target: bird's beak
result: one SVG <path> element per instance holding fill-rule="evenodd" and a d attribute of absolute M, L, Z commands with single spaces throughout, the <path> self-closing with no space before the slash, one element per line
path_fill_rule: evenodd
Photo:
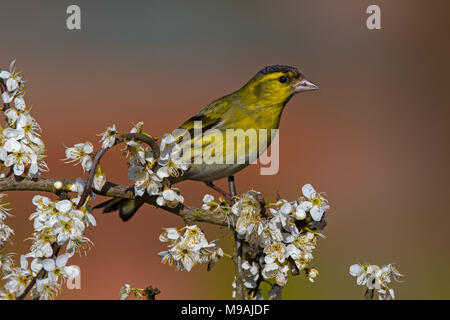
<path fill-rule="evenodd" d="M 294 87 L 294 92 L 298 93 L 299 92 L 317 90 L 319 90 L 319 87 L 310 81 L 305 78 L 303 78 L 296 83 Z"/>

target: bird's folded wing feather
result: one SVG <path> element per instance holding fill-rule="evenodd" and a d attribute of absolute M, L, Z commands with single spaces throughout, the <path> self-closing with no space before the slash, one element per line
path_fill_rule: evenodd
<path fill-rule="evenodd" d="M 179 135 L 175 135 L 175 138 L 182 138 L 183 142 L 179 145 L 183 147 L 185 143 L 189 143 L 192 149 L 190 155 L 186 154 L 183 158 L 187 156 L 190 160 L 191 164 L 195 162 L 194 158 L 201 155 L 205 148 L 209 146 L 215 145 L 219 142 L 209 138 L 210 134 L 204 134 L 210 129 L 215 129 L 222 131 L 226 125 L 226 114 L 231 110 L 235 103 L 231 94 L 214 101 L 202 109 L 196 114 L 183 123 L 179 128 L 186 130 Z M 195 125 L 195 123 L 200 121 L 201 125 Z M 201 132 L 199 136 L 198 129 L 201 128 Z M 194 152 L 194 149 L 198 150 L 200 153 Z M 187 131 L 190 136 L 185 136 Z M 194 132 L 194 126 L 198 130 Z"/>
<path fill-rule="evenodd" d="M 232 108 L 233 104 L 232 100 L 228 95 L 211 103 L 189 119 L 180 126 L 180 128 L 189 131 L 192 137 L 194 134 L 194 122 L 201 121 L 201 126 L 203 132 L 209 129 L 217 127 L 223 120 L 224 115 Z"/>

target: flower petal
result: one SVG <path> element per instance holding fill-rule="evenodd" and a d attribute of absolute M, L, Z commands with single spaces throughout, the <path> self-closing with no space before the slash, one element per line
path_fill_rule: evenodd
<path fill-rule="evenodd" d="M 310 211 L 311 216 L 314 221 L 321 221 L 324 212 L 323 208 L 320 208 L 316 206 L 314 206 Z"/>
<path fill-rule="evenodd" d="M 305 184 L 302 188 L 302 192 L 305 197 L 309 199 L 312 199 L 316 193 L 316 192 L 312 185 L 310 184 Z"/>

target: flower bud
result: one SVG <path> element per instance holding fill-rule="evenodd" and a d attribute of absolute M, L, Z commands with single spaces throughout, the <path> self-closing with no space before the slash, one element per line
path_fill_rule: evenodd
<path fill-rule="evenodd" d="M 319 273 L 317 269 L 314 268 L 310 269 L 310 270 L 308 274 L 308 277 L 313 279 L 316 278 Z"/>
<path fill-rule="evenodd" d="M 299 208 L 297 208 L 295 212 L 294 211 L 293 215 L 296 220 L 303 220 L 305 219 L 307 215 L 305 211 Z"/>
<path fill-rule="evenodd" d="M 61 190 L 63 187 L 63 183 L 60 181 L 56 181 L 53 186 L 55 186 L 53 187 L 57 190 Z"/>

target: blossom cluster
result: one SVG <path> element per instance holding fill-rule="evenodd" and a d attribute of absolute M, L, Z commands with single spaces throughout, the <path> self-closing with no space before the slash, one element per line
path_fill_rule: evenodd
<path fill-rule="evenodd" d="M 175 138 L 170 134 L 165 134 L 161 140 L 160 147 L 161 153 L 159 158 L 155 158 L 153 152 L 144 147 L 137 142 L 132 140 L 126 142 L 126 152 L 129 157 L 128 164 L 128 176 L 134 183 L 134 187 L 135 195 L 142 196 L 146 193 L 152 196 L 157 196 L 156 203 L 160 206 L 166 206 L 171 208 L 175 208 L 180 204 L 184 203 L 184 199 L 178 188 L 170 187 L 168 181 L 172 177 L 177 177 L 183 174 L 187 168 L 187 163 L 180 159 L 180 147 L 176 142 Z M 132 133 L 141 133 L 142 122 L 133 128 Z"/>
<path fill-rule="evenodd" d="M 3 194 L 0 194 L 0 250 L 4 249 L 5 244 L 11 242 L 11 237 L 14 233 L 13 229 L 6 224 L 5 221 L 7 217 L 12 216 L 9 212 L 11 209 L 8 207 L 9 203 L 4 203 L 3 198 L 7 195 Z M 4 253 L 0 251 L 0 269 L 3 275 L 6 275 L 11 272 L 14 264 L 13 257 L 13 253 Z"/>
<path fill-rule="evenodd" d="M 243 284 L 254 299 L 261 296 L 258 289 L 260 281 L 271 279 L 275 282 L 274 288 L 286 286 L 289 270 L 294 274 L 304 271 L 309 280 L 313 283 L 318 274 L 317 269 L 310 267 L 309 264 L 313 258 L 313 253 L 318 237 L 324 237 L 311 224 L 320 221 L 324 218 L 324 214 L 330 207 L 323 193 L 319 193 L 309 184 L 305 184 L 302 189 L 303 196 L 294 201 L 280 199 L 275 203 L 266 203 L 259 192 L 252 190 L 244 194 L 235 201 L 230 210 L 222 203 L 216 203 L 211 195 L 205 196 L 203 209 L 209 210 L 213 213 L 218 211 L 225 216 L 231 215 L 228 219 L 236 221 L 235 226 L 237 237 L 242 243 L 243 258 L 241 265 L 243 272 Z"/>
<path fill-rule="evenodd" d="M 144 147 L 141 142 L 132 139 L 125 141 L 124 155 L 128 158 L 128 178 L 134 182 L 134 191 L 135 195 L 140 197 L 146 194 L 157 197 L 156 201 L 157 205 L 174 208 L 185 201 L 178 188 L 171 187 L 169 181 L 170 177 L 176 177 L 182 175 L 187 168 L 187 164 L 179 158 L 180 148 L 171 134 L 165 134 L 161 140 L 160 148 L 161 154 L 157 159 L 148 147 Z M 66 157 L 64 160 L 69 163 L 81 164 L 83 170 L 88 171 L 92 169 L 95 154 L 93 144 L 87 140 L 87 142 L 75 144 L 74 146 L 66 148 Z M 102 137 L 100 141 L 102 148 L 106 149 L 110 148 L 116 143 L 119 133 L 114 125 L 107 127 L 105 132 L 98 134 Z M 95 174 L 93 184 L 94 189 L 101 190 L 106 182 L 106 175 L 98 164 Z M 143 122 L 140 122 L 131 129 L 130 133 L 142 133 Z"/>
<path fill-rule="evenodd" d="M 0 248 L 3 248 L 6 242 L 10 241 L 10 236 L 15 232 L 4 222 L 11 214 L 8 212 L 12 209 L 8 208 L 9 203 L 3 203 L 2 200 L 6 195 L 4 194 L 0 194 Z M 0 258 L 1 260 L 1 255 Z M 1 268 L 1 263 L 0 266 Z"/>
<path fill-rule="evenodd" d="M 222 218 L 230 226 L 234 226 L 238 241 L 242 243 L 241 280 L 247 290 L 248 297 L 256 299 L 262 298 L 259 286 L 262 280 L 275 280 L 268 298 L 277 296 L 282 287 L 286 285 L 289 271 L 295 274 L 304 271 L 309 280 L 313 283 L 318 274 L 317 270 L 309 265 L 312 259 L 318 237 L 324 237 L 314 228 L 313 223 L 323 221 L 325 213 L 330 207 L 323 193 L 319 193 L 309 184 L 305 184 L 302 189 L 303 195 L 296 200 L 292 201 L 280 199 L 275 203 L 266 203 L 259 192 L 252 190 L 235 199 L 234 203 L 230 205 L 222 198 L 216 201 L 212 195 L 206 194 L 203 199 L 202 210 L 208 210 L 212 215 Z M 170 242 L 169 249 L 158 254 L 162 259 L 162 263 L 176 264 L 178 270 L 185 270 L 190 271 L 194 265 L 206 262 L 214 263 L 223 255 L 223 251 L 212 242 L 208 243 L 202 231 L 197 226 L 193 225 L 179 229 L 168 227 L 160 237 L 161 242 Z M 234 289 L 237 286 L 235 278 Z"/>
<path fill-rule="evenodd" d="M 91 208 L 85 203 L 80 209 L 76 209 L 81 194 L 84 189 L 84 182 L 80 179 L 72 185 L 67 186 L 62 191 L 63 184 L 59 180 L 54 187 L 64 196 L 58 200 L 52 200 L 45 196 L 38 195 L 34 196 L 32 201 L 36 208 L 35 212 L 30 215 L 34 229 L 31 239 L 32 243 L 28 253 L 20 256 L 20 263 L 17 267 L 13 257 L 14 253 L 0 254 L 0 265 L 3 275 L 4 285 L 0 290 L 0 299 L 15 299 L 24 296 L 30 290 L 32 298 L 41 299 L 51 299 L 58 291 L 63 280 L 69 277 L 76 277 L 78 270 L 75 266 L 67 266 L 68 259 L 90 242 L 84 235 L 84 231 L 87 226 L 96 224 L 95 220 L 91 214 Z M 11 167 L 10 174 L 35 178 L 39 176 L 41 172 L 48 169 L 44 161 L 45 155 L 45 146 L 40 137 L 40 127 L 35 119 L 31 115 L 24 98 L 24 81 L 19 72 L 15 71 L 14 60 L 9 71 L 1 70 L 0 74 L 3 108 L 6 118 L 7 128 L 0 127 L 0 168 Z M 8 203 L 0 203 L 0 247 L 3 248 L 4 244 L 11 241 L 10 237 L 13 233 L 12 229 L 3 222 L 9 214 Z M 88 147 L 84 146 L 84 152 L 89 153 Z M 88 166 L 87 161 L 83 158 L 83 165 Z M 0 177 L 5 177 L 5 172 L 0 172 Z M 69 197 L 69 193 L 76 193 L 74 197 Z M 5 195 L 0 195 L 1 200 Z"/>
<path fill-rule="evenodd" d="M 5 283 L 3 290 L 0 290 L 0 299 L 15 299 L 21 296 L 34 278 L 36 282 L 31 291 L 32 299 L 52 299 L 58 293 L 62 283 L 69 278 L 77 278 L 79 271 L 77 266 L 67 266 L 68 260 L 76 253 L 92 244 L 84 235 L 85 227 L 97 225 L 95 219 L 91 213 L 92 210 L 86 202 L 77 210 L 77 205 L 84 188 L 84 181 L 80 178 L 72 185 L 68 185 L 65 191 L 75 193 L 75 197 L 64 199 L 52 200 L 46 196 L 38 195 L 34 196 L 32 202 L 36 208 L 29 218 L 33 223 L 34 231 L 30 239 L 32 242 L 29 253 L 20 256 L 20 266 L 12 267 L 7 270 L 3 270 Z"/>
<path fill-rule="evenodd" d="M 350 275 L 354 276 L 358 285 L 366 286 L 366 299 L 372 299 L 375 291 L 378 293 L 378 300 L 391 300 L 395 299 L 394 290 L 389 287 L 392 280 L 398 281 L 403 275 L 399 273 L 399 272 L 393 264 L 384 265 L 380 268 L 378 265 L 362 264 L 354 264 L 350 266 L 349 271 Z"/>
<path fill-rule="evenodd" d="M 212 264 L 217 262 L 223 255 L 223 250 L 219 247 L 217 247 L 214 241 L 208 242 L 203 233 L 197 225 L 189 225 L 180 229 L 172 228 L 166 228 L 159 238 L 160 242 L 169 242 L 168 249 L 169 250 L 158 253 L 158 256 L 162 258 L 162 263 L 171 265 L 175 263 L 177 270 L 185 270 L 190 271 L 192 267 L 198 264 L 207 263 Z"/>
<path fill-rule="evenodd" d="M 93 143 L 89 141 L 82 143 L 78 143 L 71 147 L 66 147 L 65 153 L 66 157 L 64 160 L 67 163 L 81 164 L 83 171 L 89 171 L 93 168 L 95 155 Z M 107 127 L 105 132 L 97 135 L 101 136 L 100 142 L 103 149 L 108 149 L 112 147 L 116 142 L 118 132 L 115 125 Z M 96 190 L 101 190 L 106 182 L 106 175 L 101 169 L 100 165 L 97 165 L 94 177 L 93 184 L 93 188 Z"/>
<path fill-rule="evenodd" d="M 235 223 L 235 216 L 231 213 L 231 208 L 225 199 L 221 196 L 217 201 L 213 196 L 209 194 L 205 194 L 203 198 L 203 202 L 202 209 L 209 211 L 211 215 L 218 218 L 227 223 L 229 227 Z"/>
<path fill-rule="evenodd" d="M 5 112 L 7 127 L 0 127 L 0 162 L 1 168 L 7 167 L 12 169 L 13 174 L 20 177 L 24 174 L 31 177 L 39 176 L 41 172 L 48 169 L 44 160 L 45 156 L 45 147 L 43 142 L 40 138 L 40 134 L 41 128 L 35 119 L 31 116 L 30 111 L 32 109 L 27 107 L 24 97 L 24 81 L 20 75 L 20 72 L 15 72 L 15 60 L 10 65 L 10 71 L 0 70 L 0 77 L 6 84 L 6 89 L 2 94 L 3 103 L 10 106 L 4 110 Z M 0 175 L 4 176 L 3 171 Z"/>
<path fill-rule="evenodd" d="M 90 171 L 92 167 L 93 163 L 94 151 L 94 147 L 91 142 L 87 141 L 87 142 L 75 144 L 73 147 L 66 147 L 65 153 L 66 155 L 66 163 L 70 163 L 81 164 L 83 171 Z"/>

